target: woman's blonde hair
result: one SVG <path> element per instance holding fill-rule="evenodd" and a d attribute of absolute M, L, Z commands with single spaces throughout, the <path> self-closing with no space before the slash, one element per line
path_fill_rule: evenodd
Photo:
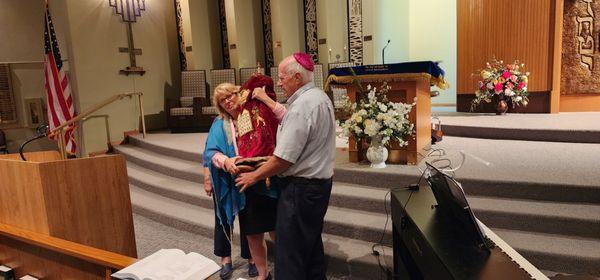
<path fill-rule="evenodd" d="M 214 107 L 215 106 L 220 116 L 224 119 L 230 119 L 231 117 L 227 111 L 223 108 L 221 106 L 219 102 L 222 96 L 224 95 L 233 94 L 237 94 L 237 91 L 238 93 L 240 87 L 232 84 L 230 83 L 220 83 L 214 90 L 212 101 Z"/>

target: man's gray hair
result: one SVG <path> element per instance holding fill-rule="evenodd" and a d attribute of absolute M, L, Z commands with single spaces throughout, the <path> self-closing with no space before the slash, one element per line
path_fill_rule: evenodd
<path fill-rule="evenodd" d="M 303 67 L 292 57 L 286 66 L 286 70 L 288 75 L 293 75 L 298 72 L 301 76 L 303 85 L 313 81 L 314 76 L 312 71 L 309 71 Z"/>

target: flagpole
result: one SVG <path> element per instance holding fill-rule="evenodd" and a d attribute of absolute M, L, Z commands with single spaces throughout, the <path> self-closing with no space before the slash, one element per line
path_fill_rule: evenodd
<path fill-rule="evenodd" d="M 51 50 L 52 53 L 54 53 L 54 51 L 52 43 L 50 34 L 51 30 L 49 24 L 48 15 L 49 9 L 48 0 L 44 0 L 45 4 L 45 18 L 46 28 L 48 33 L 49 43 Z M 45 63 L 47 59 L 45 55 Z"/>
<path fill-rule="evenodd" d="M 58 134 L 58 141 L 61 157 L 62 160 L 66 159 L 66 150 L 64 138 L 65 136 L 64 129 L 61 129 Z"/>
<path fill-rule="evenodd" d="M 49 7 L 48 0 L 44 0 L 45 4 L 45 20 L 49 46 L 51 53 L 54 59 L 54 48 L 52 40 L 52 31 L 50 27 L 49 12 Z M 66 153 L 67 155 L 66 147 L 67 143 L 64 138 L 66 134 L 65 127 L 59 131 L 59 137 L 58 142 L 62 160 L 67 158 Z M 49 63 L 48 56 L 49 55 L 45 54 L 44 59 L 44 63 L 47 68 L 46 63 Z M 64 94 L 60 94 L 60 97 L 64 98 Z M 57 77 L 60 78 L 60 73 Z M 74 132 L 74 127 L 72 132 Z M 65 102 L 67 101 L 63 99 Z"/>
<path fill-rule="evenodd" d="M 45 6 L 45 18 L 46 30 L 48 38 L 48 43 L 50 50 L 51 54 L 54 55 L 54 50 L 52 42 L 51 32 L 49 19 L 48 16 L 49 9 L 48 0 L 44 0 Z M 57 139 L 59 148 L 60 156 L 61 154 L 61 159 L 66 159 L 66 148 L 64 138 L 64 131 L 65 130 L 61 129 L 58 134 L 58 139 Z M 48 54 L 45 53 L 44 58 L 44 65 L 46 69 L 47 67 L 47 63 L 49 63 L 48 58 Z M 49 102 L 49 99 L 47 98 L 47 102 Z M 51 121 L 51 118 L 49 118 L 49 121 Z M 46 83 L 48 82 L 47 80 Z"/>

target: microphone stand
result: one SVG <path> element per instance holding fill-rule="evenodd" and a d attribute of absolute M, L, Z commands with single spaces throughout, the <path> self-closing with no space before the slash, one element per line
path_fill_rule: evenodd
<path fill-rule="evenodd" d="M 23 153 L 23 150 L 26 145 L 36 140 L 46 137 L 48 133 L 49 129 L 48 125 L 47 124 L 43 124 L 36 128 L 36 131 L 37 135 L 21 144 L 19 148 L 19 154 L 23 161 L 27 161 Z"/>
<path fill-rule="evenodd" d="M 391 40 L 389 38 L 386 44 L 382 50 L 382 64 L 385 64 L 385 50 L 388 46 Z"/>

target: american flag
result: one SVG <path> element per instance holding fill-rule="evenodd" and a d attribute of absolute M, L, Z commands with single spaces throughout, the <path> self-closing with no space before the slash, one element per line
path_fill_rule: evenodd
<path fill-rule="evenodd" d="M 75 117 L 75 112 L 72 98 L 68 79 L 63 69 L 63 65 L 59 49 L 53 24 L 47 4 L 46 3 L 45 24 L 45 30 L 44 34 L 45 44 L 45 87 L 47 95 L 47 102 L 49 126 L 51 130 L 57 127 Z M 76 151 L 76 144 L 73 131 L 73 125 L 65 134 L 64 142 L 66 145 L 65 150 L 73 155 Z"/>

